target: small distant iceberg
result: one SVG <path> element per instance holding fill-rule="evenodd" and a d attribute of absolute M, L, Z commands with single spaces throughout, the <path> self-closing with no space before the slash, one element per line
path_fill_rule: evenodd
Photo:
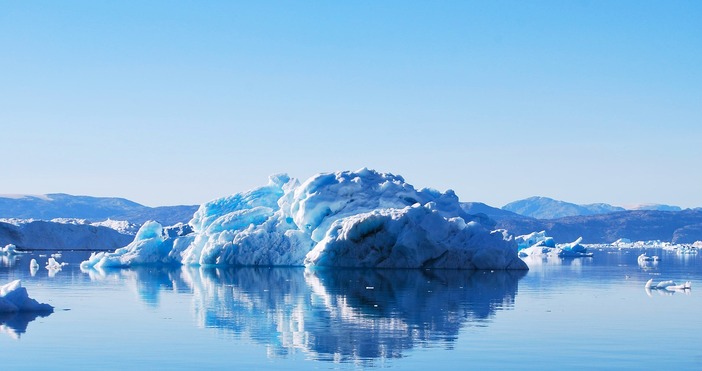
<path fill-rule="evenodd" d="M 592 257 L 593 253 L 588 252 L 586 247 L 581 244 L 582 240 L 582 237 L 579 237 L 576 241 L 566 244 L 561 245 L 557 245 L 557 249 L 559 249 L 556 254 L 560 257 Z"/>
<path fill-rule="evenodd" d="M 653 277 L 647 281 L 645 285 L 645 289 L 646 293 L 650 296 L 652 291 L 657 290 L 664 293 L 681 292 L 687 293 L 691 288 L 691 281 L 687 281 L 681 284 L 678 284 L 671 280 L 661 281 L 655 285 L 653 283 Z"/>
<path fill-rule="evenodd" d="M 39 269 L 39 265 L 36 259 L 31 259 L 29 268 L 30 270 L 30 274 L 33 278 L 35 276 Z"/>
<path fill-rule="evenodd" d="M 546 231 L 541 231 L 515 237 L 519 250 L 518 255 L 522 258 L 533 256 L 567 258 L 588 257 L 592 257 L 593 253 L 588 252 L 586 247 L 581 244 L 583 238 L 581 237 L 570 243 L 562 244 L 556 244 L 553 238 L 546 235 Z"/>
<path fill-rule="evenodd" d="M 6 246 L 2 247 L 0 247 L 0 255 L 15 255 L 20 253 L 21 252 L 17 251 L 16 245 L 12 244 L 7 244 Z"/>
<path fill-rule="evenodd" d="M 61 270 L 63 266 L 64 266 L 68 264 L 64 262 L 59 262 L 53 257 L 49 257 L 45 267 L 48 270 Z"/>
<path fill-rule="evenodd" d="M 659 256 L 653 255 L 655 256 L 650 256 L 645 253 L 642 253 L 642 254 L 638 256 L 637 260 L 639 263 L 652 262 L 657 262 L 660 260 Z"/>
<path fill-rule="evenodd" d="M 48 272 L 49 277 L 54 277 L 57 273 L 61 271 L 64 265 L 65 266 L 69 264 L 64 262 L 59 262 L 53 257 L 49 257 L 45 267 L 48 271 Z M 31 267 L 30 265 L 30 275 L 31 273 Z"/>

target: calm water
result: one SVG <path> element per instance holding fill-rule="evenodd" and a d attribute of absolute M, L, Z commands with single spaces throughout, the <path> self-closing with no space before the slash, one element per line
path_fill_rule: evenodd
<path fill-rule="evenodd" d="M 491 368 L 512 369 L 702 369 L 702 294 L 702 256 L 648 250 L 662 257 L 658 264 L 639 265 L 636 258 L 641 251 L 596 250 L 595 258 L 528 261 L 532 269 L 528 273 L 388 270 L 311 271 L 297 268 L 180 269 L 139 269 L 81 272 L 77 264 L 88 254 L 66 252 L 57 260 L 71 263 L 52 275 L 43 267 L 51 251 L 26 254 L 10 259 L 0 256 L 0 284 L 20 278 L 33 298 L 54 305 L 56 312 L 46 317 L 0 317 L 0 348 L 3 369 L 33 369 L 40 368 L 79 369 L 343 369 L 367 367 L 403 369 Z M 649 278 L 693 282 L 692 290 L 684 293 L 645 292 L 644 285 Z M 33 256 L 42 266 L 33 277 L 28 266 Z"/>

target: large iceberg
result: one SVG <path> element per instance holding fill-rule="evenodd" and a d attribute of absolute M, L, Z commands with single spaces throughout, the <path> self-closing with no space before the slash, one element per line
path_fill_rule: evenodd
<path fill-rule="evenodd" d="M 517 256 L 516 245 L 504 231 L 491 231 L 478 218 L 464 212 L 454 191 L 441 192 L 431 189 L 416 189 L 400 176 L 366 169 L 353 171 L 319 174 L 302 183 L 285 175 L 273 175 L 266 186 L 211 201 L 200 206 L 189 223 L 192 233 L 175 237 L 167 235 L 156 221 L 145 223 L 131 244 L 112 253 L 99 253 L 82 263 L 82 267 L 120 267 L 144 264 L 227 265 L 264 266 L 317 266 L 407 268 L 508 269 L 529 269 Z"/>

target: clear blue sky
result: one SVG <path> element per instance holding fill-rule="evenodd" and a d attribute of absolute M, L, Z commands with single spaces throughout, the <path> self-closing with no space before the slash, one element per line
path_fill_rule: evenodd
<path fill-rule="evenodd" d="M 498 205 L 537 194 L 578 203 L 605 202 L 614 204 L 665 203 L 688 207 L 702 207 L 702 1 L 246 1 L 0 1 L 0 114 L 2 150 L 0 193 L 62 193 L 125 197 L 147 205 L 196 204 L 265 184 L 268 174 L 285 172 L 302 180 L 316 173 L 365 167 L 400 174 L 417 187 L 455 190 L 461 199 Z"/>

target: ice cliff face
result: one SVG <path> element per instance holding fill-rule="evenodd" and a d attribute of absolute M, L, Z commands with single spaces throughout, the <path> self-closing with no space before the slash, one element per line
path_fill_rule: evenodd
<path fill-rule="evenodd" d="M 396 175 L 362 169 L 355 172 L 339 172 L 316 175 L 301 184 L 285 175 L 272 176 L 266 186 L 212 201 L 200 206 L 190 222 L 194 233 L 176 238 L 165 237 L 157 223 L 146 223 L 132 243 L 112 254 L 97 254 L 84 263 L 84 267 L 124 266 L 155 262 L 194 265 L 267 265 L 404 268 L 527 269 L 516 253 L 516 245 L 499 231 L 491 232 L 463 210 L 456 195 L 451 191 L 443 193 L 430 189 L 416 189 Z"/>

